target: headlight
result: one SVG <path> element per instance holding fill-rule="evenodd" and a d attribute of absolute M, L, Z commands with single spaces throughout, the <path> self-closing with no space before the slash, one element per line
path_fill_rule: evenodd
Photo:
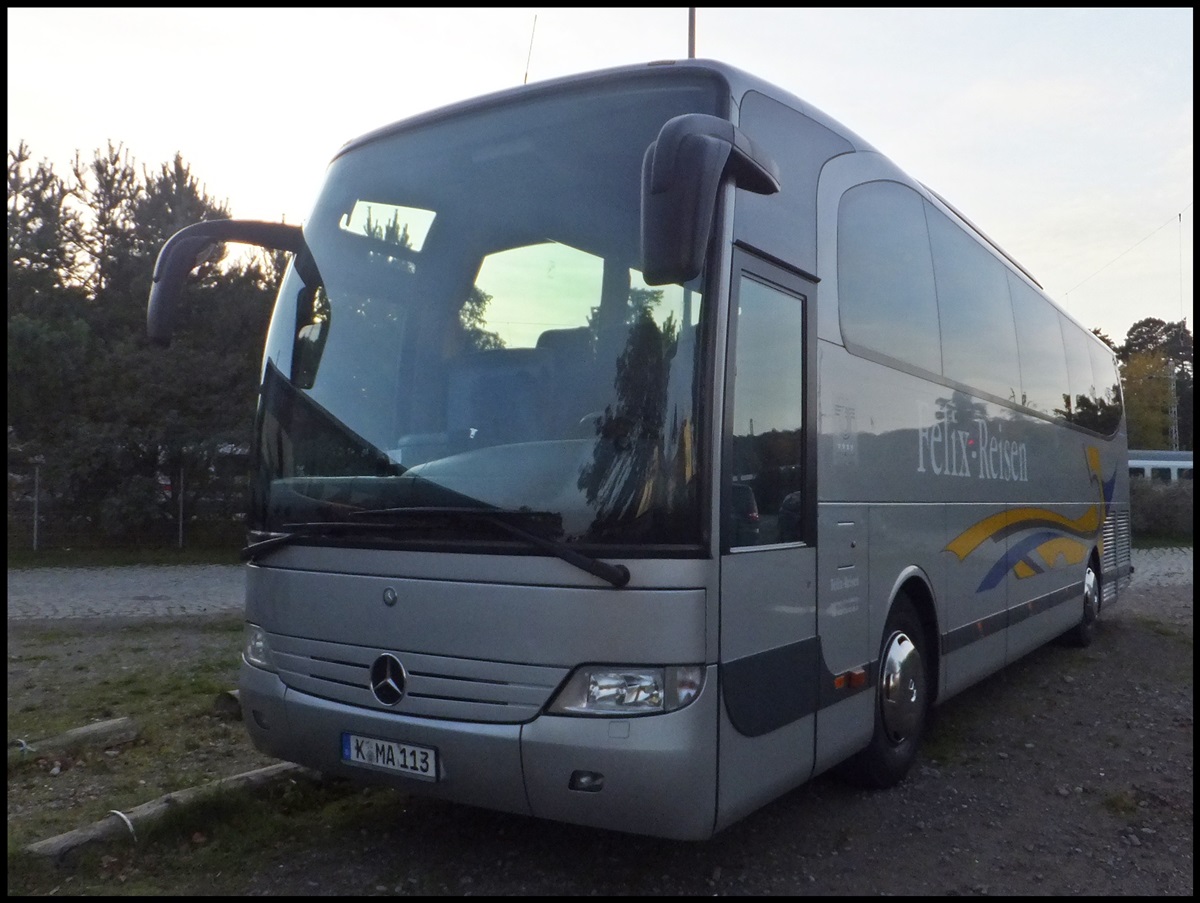
<path fill-rule="evenodd" d="M 248 622 L 245 627 L 243 654 L 246 661 L 250 664 L 263 669 L 271 671 L 276 671 L 271 661 L 271 654 L 266 631 L 262 627 Z"/>
<path fill-rule="evenodd" d="M 550 705 L 548 711 L 555 714 L 565 714 L 624 717 L 635 715 L 670 712 L 686 706 L 699 694 L 703 682 L 704 668 L 698 665 L 652 668 L 612 666 L 583 666 L 575 671 Z"/>

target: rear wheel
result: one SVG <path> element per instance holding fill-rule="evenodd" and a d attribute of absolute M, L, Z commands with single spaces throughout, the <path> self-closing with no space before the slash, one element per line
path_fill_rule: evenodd
<path fill-rule="evenodd" d="M 1101 582 L 1099 575 L 1091 561 L 1085 571 L 1083 586 L 1083 607 L 1080 622 L 1063 635 L 1063 640 L 1069 645 L 1085 649 L 1093 641 L 1100 612 Z"/>
<path fill-rule="evenodd" d="M 873 736 L 868 746 L 845 763 L 843 771 L 854 782 L 868 787 L 885 788 L 899 783 L 907 774 L 915 760 L 928 721 L 930 686 L 924 628 L 913 604 L 905 597 L 896 600 L 888 619 L 881 648 L 876 687 L 876 699 Z"/>

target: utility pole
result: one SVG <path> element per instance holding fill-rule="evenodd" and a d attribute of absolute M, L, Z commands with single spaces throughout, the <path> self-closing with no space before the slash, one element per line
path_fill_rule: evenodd
<path fill-rule="evenodd" d="M 1168 438 L 1170 450 L 1179 451 L 1179 417 L 1176 378 L 1176 371 L 1175 360 L 1171 357 L 1167 358 L 1169 397 L 1168 415 L 1169 421 L 1169 434 Z"/>

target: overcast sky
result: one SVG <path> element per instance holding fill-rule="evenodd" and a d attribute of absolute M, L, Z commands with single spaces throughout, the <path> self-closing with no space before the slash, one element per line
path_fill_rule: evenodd
<path fill-rule="evenodd" d="M 1121 341 L 1132 323 L 1147 316 L 1193 323 L 1193 13 L 1192 9 L 1012 10 L 698 10 L 696 56 L 723 60 L 779 84 L 839 120 L 958 207 L 1032 273 L 1073 316 Z M 304 220 L 330 158 L 344 142 L 379 126 L 458 100 L 521 84 L 588 70 L 687 56 L 687 9 L 124 10 L 8 9 L 8 149 L 25 140 L 36 161 L 46 157 L 64 177 L 77 149 L 87 158 L 110 141 L 123 144 L 138 162 L 156 167 L 180 151 L 213 196 L 227 200 L 237 218 Z"/>

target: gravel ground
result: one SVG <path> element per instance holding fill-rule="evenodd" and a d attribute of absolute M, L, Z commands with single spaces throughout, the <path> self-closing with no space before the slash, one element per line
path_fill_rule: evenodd
<path fill-rule="evenodd" d="M 1134 585 L 1102 619 L 1095 643 L 1087 651 L 1045 646 L 939 708 L 928 743 L 908 781 L 888 791 L 867 793 L 824 775 L 764 808 L 706 843 L 683 844 L 573 827 L 434 802 L 378 789 L 364 795 L 364 829 L 328 836 L 301 852 L 266 850 L 237 878 L 235 891 L 246 894 L 758 895 L 947 894 L 1191 895 L 1193 886 L 1193 645 L 1192 550 L 1136 551 Z M 160 567 L 9 572 L 9 650 L 55 625 L 87 628 L 89 646 L 105 657 L 104 624 L 169 617 L 171 642 L 185 642 L 200 616 L 241 609 L 241 568 Z M 199 885 L 171 890 L 180 894 L 212 892 Z"/>
<path fill-rule="evenodd" d="M 155 618 L 239 612 L 244 604 L 245 569 L 238 565 L 183 565 L 68 568 L 57 567 L 7 570 L 8 621 L 72 618 Z"/>

